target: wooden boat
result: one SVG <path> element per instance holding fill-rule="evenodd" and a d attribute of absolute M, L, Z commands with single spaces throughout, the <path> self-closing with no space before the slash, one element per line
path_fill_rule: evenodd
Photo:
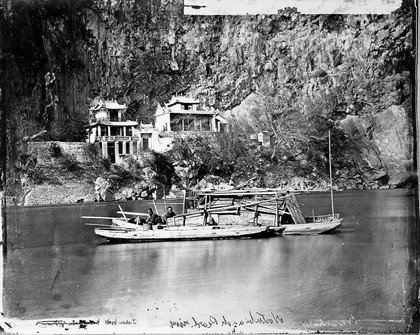
<path fill-rule="evenodd" d="M 96 235 L 103 237 L 113 242 L 140 242 L 163 241 L 192 240 L 217 239 L 248 238 L 262 238 L 275 236 L 280 234 L 284 231 L 285 227 L 271 227 L 259 225 L 254 226 L 250 225 L 206 225 L 202 218 L 206 218 L 204 212 L 197 212 L 180 214 L 168 220 L 168 225 L 154 225 L 151 230 L 149 225 L 141 224 L 137 220 L 128 219 L 128 216 L 141 216 L 145 213 L 129 212 L 124 212 L 119 206 L 120 211 L 116 212 L 122 214 L 122 217 L 106 217 L 84 216 L 82 218 L 111 220 L 110 224 L 85 223 L 97 227 L 94 231 Z M 176 225 L 178 219 L 182 219 L 181 224 Z"/>
<path fill-rule="evenodd" d="M 338 213 L 334 213 L 331 156 L 331 137 L 329 132 L 329 167 L 332 214 L 308 217 L 304 217 L 293 192 L 286 192 L 275 189 L 255 189 L 241 190 L 219 191 L 208 191 L 201 194 L 204 211 L 211 212 L 212 210 L 217 211 L 224 211 L 228 212 L 234 210 L 239 214 L 240 210 L 253 211 L 253 216 L 254 224 L 264 221 L 272 221 L 273 227 L 286 227 L 282 234 L 289 235 L 302 235 L 332 233 L 343 223 Z"/>
<path fill-rule="evenodd" d="M 335 220 L 337 221 L 325 222 L 310 223 L 302 224 L 294 224 L 286 225 L 285 230 L 283 233 L 285 235 L 312 235 L 330 233 L 335 232 L 333 231 L 341 225 L 341 220 Z"/>
<path fill-rule="evenodd" d="M 121 217 L 83 217 L 97 219 L 107 219 L 112 222 L 106 225 L 91 223 L 86 224 L 96 226 L 95 233 L 110 240 L 131 240 L 135 241 L 220 238 L 249 237 L 249 234 L 261 235 L 267 228 L 270 236 L 279 235 L 302 235 L 332 233 L 341 225 L 342 221 L 338 213 L 333 214 L 304 217 L 293 192 L 286 192 L 274 189 L 248 189 L 246 190 L 220 191 L 205 191 L 197 194 L 199 204 L 194 211 L 180 214 L 170 219 L 167 226 L 159 227 L 165 229 L 151 230 L 145 230 L 143 226 L 128 218 L 147 215 L 145 213 L 125 212 L 120 208 Z M 218 222 L 217 226 L 206 226 L 206 218 L 209 214 Z"/>
<path fill-rule="evenodd" d="M 264 238 L 274 236 L 279 233 L 278 231 L 264 226 L 259 227 L 245 226 L 181 226 L 179 227 L 165 227 L 161 229 L 146 230 L 134 229 L 106 229 L 99 228 L 95 229 L 95 234 L 105 238 L 112 242 L 146 242 L 169 241 L 196 240 L 228 239 L 249 238 Z"/>
<path fill-rule="evenodd" d="M 237 190 L 231 191 L 206 191 L 199 194 L 203 197 L 207 197 L 207 200 L 201 200 L 205 203 L 206 211 L 210 213 L 214 213 L 235 212 L 247 223 L 254 222 L 254 224 L 260 224 L 269 226 L 274 229 L 282 227 L 285 230 L 281 231 L 283 235 L 303 235 L 333 233 L 341 224 L 342 220 L 338 213 L 334 214 L 320 215 L 308 217 L 304 217 L 293 192 L 269 189 L 249 189 L 241 191 Z M 224 218 L 219 217 L 219 221 L 223 222 Z M 232 218 L 227 216 L 225 220 L 229 220 Z"/>
<path fill-rule="evenodd" d="M 332 178 L 331 155 L 331 137 L 329 132 L 329 167 L 330 181 L 331 203 L 332 214 L 307 217 L 303 217 L 299 207 L 299 205 L 293 195 L 290 195 L 290 198 L 285 201 L 285 220 L 284 224 L 286 228 L 284 232 L 285 235 L 299 235 L 322 234 L 335 232 L 333 231 L 341 225 L 343 219 L 341 219 L 339 214 L 334 212 Z M 285 224 L 291 220 L 291 224 Z"/>
<path fill-rule="evenodd" d="M 289 235 L 311 235 L 332 233 L 335 232 L 336 228 L 340 227 L 343 219 L 339 218 L 339 214 L 330 215 L 325 215 L 309 217 L 305 217 L 304 223 L 300 223 L 284 224 L 285 230 L 282 234 Z"/>

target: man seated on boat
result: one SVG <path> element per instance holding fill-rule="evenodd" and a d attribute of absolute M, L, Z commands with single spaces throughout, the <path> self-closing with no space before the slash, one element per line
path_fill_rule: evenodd
<path fill-rule="evenodd" d="M 207 219 L 206 225 L 214 226 L 218 224 L 217 223 L 213 217 L 212 217 L 210 213 L 209 212 Z"/>
<path fill-rule="evenodd" d="M 187 209 L 187 213 L 195 212 L 196 211 L 194 203 L 193 199 L 192 201 L 191 199 L 188 203 Z"/>
<path fill-rule="evenodd" d="M 169 206 L 167 207 L 167 211 L 166 213 L 162 215 L 162 220 L 164 225 L 165 223 L 167 226 L 167 219 L 175 216 L 176 214 L 173 210 L 171 206 Z"/>
<path fill-rule="evenodd" d="M 152 209 L 150 208 L 147 210 L 148 216 L 145 223 L 147 225 L 148 225 L 150 230 L 153 230 L 153 225 L 157 225 L 162 223 L 162 220 L 160 216 L 154 213 Z"/>

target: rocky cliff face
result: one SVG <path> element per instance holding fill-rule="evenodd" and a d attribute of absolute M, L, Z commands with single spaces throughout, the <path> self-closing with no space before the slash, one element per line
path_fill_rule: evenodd
<path fill-rule="evenodd" d="M 278 15 L 238 16 L 184 16 L 182 0 L 69 1 L 50 1 L 45 2 L 19 1 L 11 9 L 12 69 L 13 87 L 10 93 L 18 98 L 12 107 L 14 116 L 11 124 L 17 134 L 14 141 L 41 128 L 47 128 L 50 139 L 82 139 L 82 124 L 87 121 L 89 101 L 97 96 L 125 100 L 129 105 L 129 117 L 150 123 L 157 103 L 168 101 L 172 94 L 190 94 L 198 97 L 205 103 L 219 109 L 234 120 L 248 120 L 249 112 L 246 102 L 265 85 L 275 88 L 288 106 L 306 115 L 319 114 L 332 122 L 332 127 L 339 129 L 353 142 L 352 147 L 340 153 L 348 163 L 336 166 L 336 179 L 350 187 L 367 188 L 385 185 L 405 185 L 412 175 L 413 163 L 413 123 L 412 92 L 414 73 L 414 61 L 412 8 L 406 4 L 390 15 L 302 15 L 291 9 L 281 10 Z"/>

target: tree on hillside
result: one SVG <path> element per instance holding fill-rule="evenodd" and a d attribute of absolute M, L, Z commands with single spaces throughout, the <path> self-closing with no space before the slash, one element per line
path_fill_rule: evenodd
<path fill-rule="evenodd" d="M 272 161 L 278 152 L 285 151 L 302 147 L 307 141 L 307 136 L 309 129 L 309 125 L 303 113 L 297 107 L 294 103 L 293 95 L 290 90 L 271 87 L 265 84 L 259 91 L 256 96 L 251 102 L 253 107 L 250 111 L 251 121 L 254 125 L 257 131 L 268 131 L 274 139 L 273 146 L 273 151 L 271 157 Z"/>
<path fill-rule="evenodd" d="M 189 185 L 193 185 L 207 175 L 212 175 L 223 178 L 230 179 L 233 173 L 249 170 L 251 165 L 255 164 L 255 159 L 250 157 L 248 148 L 239 137 L 232 133 L 221 133 L 214 136 L 207 137 L 197 136 L 192 136 L 180 139 L 175 143 L 170 155 L 171 159 L 189 170 L 189 180 L 184 181 Z"/>
<path fill-rule="evenodd" d="M 252 107 L 249 112 L 249 122 L 253 124 L 256 131 L 268 131 L 273 140 L 271 144 L 272 148 L 270 160 L 274 162 L 281 158 L 283 167 L 287 165 L 295 171 L 306 175 L 315 171 L 324 174 L 328 172 L 328 133 L 330 129 L 334 147 L 335 161 L 343 165 L 349 145 L 344 135 L 337 125 L 335 114 L 338 108 L 337 92 L 324 93 L 315 97 L 303 99 L 296 90 L 290 87 L 271 87 L 265 83 L 252 101 Z"/>

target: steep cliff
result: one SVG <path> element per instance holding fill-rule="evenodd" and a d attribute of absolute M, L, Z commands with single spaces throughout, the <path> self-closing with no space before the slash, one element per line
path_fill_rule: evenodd
<path fill-rule="evenodd" d="M 150 122 L 157 103 L 168 101 L 172 94 L 190 94 L 198 97 L 205 103 L 219 109 L 235 123 L 252 122 L 247 102 L 262 94 L 264 86 L 272 87 L 283 101 L 282 109 L 300 114 L 309 119 L 315 115 L 346 138 L 346 145 L 335 153 L 336 179 L 341 188 L 363 188 L 406 185 L 413 174 L 413 123 L 412 92 L 414 76 L 413 9 L 408 2 L 390 15 L 301 15 L 293 9 L 283 9 L 276 15 L 234 16 L 184 16 L 182 0 L 69 1 L 13 1 L 8 13 L 11 44 L 4 46 L 10 53 L 8 76 L 12 82 L 9 93 L 12 97 L 10 123 L 11 157 L 17 159 L 20 150 L 14 151 L 22 137 L 45 128 L 48 132 L 45 138 L 56 140 L 81 140 L 90 100 L 98 96 L 123 100 L 129 105 L 128 116 L 139 121 Z M 291 158 L 312 161 L 309 153 L 288 151 Z"/>

